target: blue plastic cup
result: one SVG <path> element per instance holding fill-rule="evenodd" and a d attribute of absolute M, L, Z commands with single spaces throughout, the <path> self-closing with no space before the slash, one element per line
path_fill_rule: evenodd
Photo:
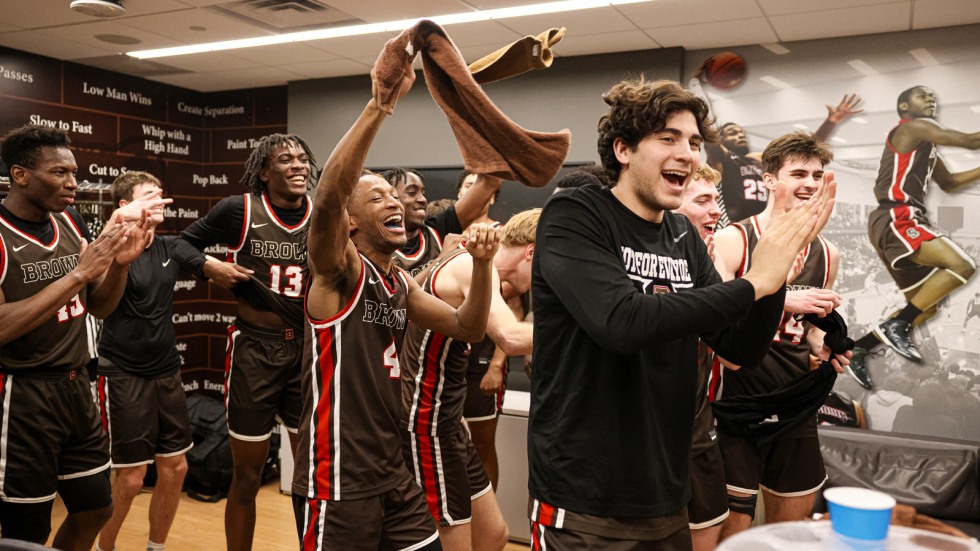
<path fill-rule="evenodd" d="M 886 539 L 893 509 L 896 504 L 895 499 L 888 495 L 877 491 L 854 487 L 836 487 L 825 490 L 824 495 L 827 502 L 833 530 L 840 535 L 856 539 L 877 541 Z"/>

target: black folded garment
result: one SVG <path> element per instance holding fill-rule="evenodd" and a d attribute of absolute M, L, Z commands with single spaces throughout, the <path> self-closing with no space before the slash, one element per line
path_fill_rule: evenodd
<path fill-rule="evenodd" d="M 842 354 L 854 348 L 854 341 L 847 336 L 848 329 L 846 323 L 841 315 L 836 310 L 832 310 L 826 317 L 819 317 L 815 314 L 795 315 L 796 319 L 800 321 L 806 321 L 825 332 L 824 343 L 836 354 Z"/>
<path fill-rule="evenodd" d="M 717 423 L 718 429 L 730 435 L 749 439 L 762 446 L 772 442 L 776 437 L 801 425 L 814 417 L 833 389 L 837 374 L 830 362 L 822 361 L 818 368 L 779 387 L 771 393 L 751 396 L 740 396 L 718 400 L 711 404 Z M 854 347 L 854 341 L 847 337 L 846 321 L 835 311 L 822 318 L 810 313 L 797 318 L 808 322 L 825 332 L 824 343 L 836 354 L 843 354 Z"/>

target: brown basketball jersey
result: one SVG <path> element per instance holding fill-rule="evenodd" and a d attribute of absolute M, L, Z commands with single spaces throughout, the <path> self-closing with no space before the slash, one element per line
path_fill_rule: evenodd
<path fill-rule="evenodd" d="M 0 287 L 8 303 L 26 299 L 37 294 L 49 285 L 71 272 L 77 265 L 82 239 L 81 232 L 67 212 L 49 215 L 53 229 L 53 237 L 50 243 L 43 243 L 17 228 L 13 222 L 0 215 Z M 0 347 L 0 369 L 11 371 L 39 368 L 73 369 L 84 366 L 90 359 L 86 335 L 86 316 L 87 290 L 84 286 L 81 291 L 51 317 L 36 329 Z"/>
<path fill-rule="evenodd" d="M 699 341 L 698 346 L 698 375 L 695 417 L 692 436 L 692 455 L 708 449 L 713 445 L 717 438 L 714 432 L 714 418 L 710 403 L 713 396 L 711 389 L 714 379 L 715 372 L 714 367 L 717 361 L 716 355 L 706 343 Z"/>
<path fill-rule="evenodd" d="M 897 126 L 889 132 L 880 162 L 874 190 L 876 199 L 882 206 L 899 207 L 909 206 L 916 210 L 910 215 L 917 218 L 924 217 L 926 213 L 925 198 L 927 185 L 932 176 L 938 155 L 938 150 L 932 142 L 922 142 L 912 152 L 902 153 L 895 151 L 892 145 L 892 138 L 896 130 L 903 124 L 907 123 L 910 119 L 902 119 Z"/>
<path fill-rule="evenodd" d="M 724 370 L 723 397 L 765 394 L 790 381 L 809 372 L 809 357 L 810 349 L 806 339 L 810 327 L 808 323 L 797 321 L 792 314 L 784 313 L 780 327 L 773 339 L 770 351 L 759 366 L 745 366 L 739 371 Z M 788 287 L 788 291 L 816 288 L 827 288 L 831 285 L 829 243 L 821 236 L 805 248 L 805 263 L 800 273 Z M 762 233 L 758 217 L 752 217 L 747 222 L 733 225 L 740 230 L 745 244 L 742 261 L 736 275 L 740 277 L 749 270 L 751 257 Z"/>
<path fill-rule="evenodd" d="M 251 277 L 255 290 L 261 293 L 261 299 L 289 323 L 302 319 L 303 305 L 302 300 L 307 273 L 305 249 L 305 244 L 301 242 L 303 235 L 302 231 L 309 222 L 311 210 L 311 200 L 306 198 L 306 213 L 298 224 L 290 226 L 282 222 L 276 215 L 265 192 L 258 198 L 252 194 L 245 194 L 244 222 L 239 243 L 228 249 L 233 261 L 238 264 L 255 272 Z"/>
<path fill-rule="evenodd" d="M 400 377 L 398 353 L 404 339 L 407 317 L 408 275 L 396 268 L 390 283 L 377 267 L 362 255 L 362 272 L 349 303 L 333 317 L 322 321 L 309 318 L 302 386 L 304 394 L 293 484 L 294 494 L 322 500 L 360 499 L 380 494 L 393 488 L 410 475 L 403 461 L 399 422 L 402 416 L 402 408 L 396 386 L 389 381 Z"/>
<path fill-rule="evenodd" d="M 393 259 L 395 265 L 409 273 L 413 277 L 425 269 L 427 265 L 438 257 L 442 250 L 442 241 L 440 236 L 437 231 L 427 225 L 423 225 L 419 230 L 419 248 L 413 253 L 407 254 L 400 250 L 395 252 Z"/>
<path fill-rule="evenodd" d="M 454 434 L 458 431 L 466 395 L 466 369 L 471 345 L 431 330 L 424 329 L 410 322 L 401 358 L 401 393 L 409 431 L 417 434 L 434 435 Z M 445 265 L 467 252 L 461 249 L 433 269 L 422 286 L 426 292 L 438 297 L 434 289 L 436 279 Z"/>
<path fill-rule="evenodd" d="M 726 152 L 722 160 L 722 180 L 719 185 L 720 201 L 723 206 L 723 226 L 744 220 L 760 213 L 765 209 L 768 198 L 768 189 L 764 185 L 761 168 L 757 162 L 737 154 Z"/>

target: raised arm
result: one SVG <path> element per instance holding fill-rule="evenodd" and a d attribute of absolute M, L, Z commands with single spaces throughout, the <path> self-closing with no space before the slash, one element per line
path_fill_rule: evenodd
<path fill-rule="evenodd" d="M 308 313 L 315 318 L 324 319 L 338 312 L 360 274 L 362 267 L 356 248 L 350 238 L 350 225 L 347 206 L 361 175 L 368 152 L 387 115 L 372 97 L 349 130 L 334 148 L 321 173 L 313 203 L 308 240 L 308 264 L 312 278 L 307 295 Z M 408 92 L 415 78 L 412 68 L 413 56 L 403 51 L 404 56 L 399 97 Z"/>
<path fill-rule="evenodd" d="M 410 320 L 423 327 L 466 342 L 477 342 L 485 336 L 491 302 L 493 275 L 492 259 L 498 249 L 501 230 L 480 224 L 468 229 L 466 239 L 466 249 L 472 257 L 472 266 L 469 289 L 458 308 L 454 308 L 445 302 L 423 291 L 414 280 L 409 278 L 410 290 L 408 298 L 408 316 Z"/>
<path fill-rule="evenodd" d="M 848 117 L 865 111 L 858 108 L 863 99 L 855 93 L 849 96 L 845 94 L 839 104 L 835 108 L 828 104 L 825 106 L 828 112 L 827 117 L 818 129 L 814 132 L 814 136 L 822 142 L 826 142 L 835 128 Z"/>
<path fill-rule="evenodd" d="M 480 174 L 474 183 L 454 205 L 457 218 L 461 227 L 465 229 L 476 220 L 487 207 L 494 195 L 500 188 L 502 180 L 488 175 Z"/>
<path fill-rule="evenodd" d="M 492 268 L 491 273 L 491 301 L 487 323 L 486 332 L 507 357 L 532 353 L 533 324 L 521 322 L 500 292 L 500 282 L 496 270 Z M 462 255 L 442 267 L 434 283 L 436 294 L 450 305 L 460 304 L 470 291 L 472 283 L 472 262 L 466 255 Z"/>

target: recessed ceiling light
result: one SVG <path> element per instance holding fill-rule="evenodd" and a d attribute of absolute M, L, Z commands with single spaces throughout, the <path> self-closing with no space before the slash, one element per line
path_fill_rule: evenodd
<path fill-rule="evenodd" d="M 872 76 L 880 74 L 873 68 L 864 61 L 859 59 L 855 59 L 847 62 L 850 66 L 862 74 L 866 76 Z"/>
<path fill-rule="evenodd" d="M 399 32 L 411 27 L 421 18 L 416 18 L 378 23 L 374 23 L 291 33 L 158 49 L 127 52 L 129 56 L 145 59 L 208 52 L 305 41 L 389 32 Z M 648 2 L 653 0 L 565 0 L 553 2 L 434 16 L 426 18 L 444 26 L 455 24 L 589 9 L 617 5 Z"/>
<path fill-rule="evenodd" d="M 792 125 L 794 126 L 792 127 L 803 130 L 808 130 L 809 128 L 810 127 L 806 125 L 801 123 L 797 123 Z"/>
<path fill-rule="evenodd" d="M 75 11 L 86 15 L 98 17 L 116 17 L 124 14 L 126 10 L 122 4 L 121 0 L 72 0 L 70 3 L 70 8 Z"/>
<path fill-rule="evenodd" d="M 970 107 L 970 110 L 975 113 L 980 113 L 980 105 L 974 105 Z"/>
<path fill-rule="evenodd" d="M 772 76 L 760 76 L 760 80 L 780 89 L 789 89 L 793 88 L 793 86 Z"/>
<path fill-rule="evenodd" d="M 121 45 L 133 45 L 142 43 L 142 40 L 135 37 L 123 35 L 111 34 L 99 34 L 94 36 L 96 39 L 107 43 Z"/>
<path fill-rule="evenodd" d="M 833 136 L 832 138 L 831 136 L 831 140 L 837 143 L 848 143 L 846 139 L 837 136 Z"/>

